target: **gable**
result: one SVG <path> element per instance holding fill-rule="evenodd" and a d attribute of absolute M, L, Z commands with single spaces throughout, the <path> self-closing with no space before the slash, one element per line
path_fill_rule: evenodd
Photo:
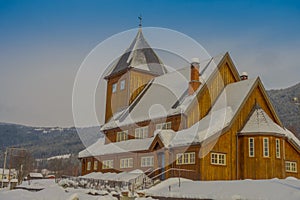
<path fill-rule="evenodd" d="M 218 64 L 214 70 L 212 74 L 203 84 L 202 88 L 200 90 L 197 94 L 193 101 L 186 110 L 186 114 L 188 117 L 187 126 L 190 127 L 205 116 L 207 115 L 215 101 L 216 101 L 218 97 L 223 90 L 228 84 L 240 81 L 240 78 L 236 68 L 231 59 L 229 53 L 226 53 Z M 206 77 L 203 77 L 204 81 Z"/>

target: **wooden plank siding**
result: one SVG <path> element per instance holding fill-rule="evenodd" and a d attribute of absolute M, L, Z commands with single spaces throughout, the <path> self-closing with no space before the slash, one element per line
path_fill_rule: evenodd
<path fill-rule="evenodd" d="M 296 173 L 292 172 L 286 172 L 286 177 L 291 176 L 295 177 L 299 179 L 300 179 L 300 162 L 299 149 L 297 150 L 294 145 L 293 145 L 286 139 L 284 143 L 285 148 L 284 152 L 285 154 L 285 158 L 284 156 L 285 161 L 288 161 L 297 162 L 297 171 Z"/>
<path fill-rule="evenodd" d="M 154 78 L 154 75 L 153 75 L 149 73 L 137 71 L 133 69 L 130 70 L 113 77 L 109 78 L 107 81 L 106 111 L 105 116 L 105 124 L 112 116 L 112 115 L 120 110 L 125 108 L 131 104 L 135 99 L 138 95 L 144 88 L 149 81 Z M 120 90 L 120 82 L 125 79 L 125 86 L 124 90 Z M 117 82 L 117 91 L 114 93 L 112 93 L 112 85 Z"/>
<path fill-rule="evenodd" d="M 230 63 L 229 58 L 225 57 L 225 60 L 219 65 L 217 70 L 216 70 L 212 76 L 203 86 L 202 91 L 197 94 L 197 100 L 193 102 L 190 106 L 189 110 L 187 113 L 188 118 L 187 123 L 187 127 L 190 127 L 201 119 L 206 116 L 209 111 L 216 100 L 223 90 L 225 86 L 231 83 L 236 82 L 239 80 L 235 74 L 233 69 L 235 69 L 235 67 Z"/>
<path fill-rule="evenodd" d="M 269 179 L 277 177 L 278 178 L 285 178 L 285 165 L 283 157 L 283 138 L 269 135 L 252 135 L 250 136 L 243 136 L 239 138 L 240 159 L 239 164 L 240 162 L 240 179 Z M 264 137 L 269 139 L 269 156 L 264 158 L 263 151 L 263 141 Z M 254 139 L 254 157 L 249 157 L 249 147 L 248 140 L 250 137 Z M 280 158 L 276 158 L 276 139 L 279 139 L 280 143 L 280 154 L 281 152 Z"/>

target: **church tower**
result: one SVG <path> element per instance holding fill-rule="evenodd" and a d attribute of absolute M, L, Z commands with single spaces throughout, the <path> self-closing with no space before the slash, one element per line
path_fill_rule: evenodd
<path fill-rule="evenodd" d="M 163 75 L 167 72 L 162 62 L 143 36 L 142 30 L 141 23 L 137 34 L 133 41 L 129 47 L 114 65 L 108 74 L 105 78 L 107 81 L 106 106 L 105 123 L 109 121 L 112 116 L 122 110 L 126 109 L 135 99 L 138 95 L 143 89 L 150 80 L 157 76 Z"/>

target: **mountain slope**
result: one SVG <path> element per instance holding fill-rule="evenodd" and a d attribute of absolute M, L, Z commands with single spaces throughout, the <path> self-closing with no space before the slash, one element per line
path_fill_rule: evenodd
<path fill-rule="evenodd" d="M 32 127 L 14 124 L 0 123 L 0 150 L 4 153 L 6 147 L 22 147 L 28 149 L 31 153 L 34 158 L 47 158 L 53 156 L 67 154 L 76 154 L 85 148 L 80 138 L 85 138 L 85 144 L 89 145 L 95 141 L 99 138 L 104 136 L 100 132 L 100 128 L 98 127 L 82 128 L 78 131 L 82 134 L 79 136 L 75 127 L 67 128 L 62 128 L 56 127 L 50 128 L 36 127 Z M 1 153 L 1 157 L 3 160 L 3 153 Z"/>
<path fill-rule="evenodd" d="M 273 90 L 268 91 L 269 96 L 277 112 L 285 127 L 286 127 L 292 131 L 300 138 L 300 83 L 297 84 L 291 87 L 285 89 Z"/>

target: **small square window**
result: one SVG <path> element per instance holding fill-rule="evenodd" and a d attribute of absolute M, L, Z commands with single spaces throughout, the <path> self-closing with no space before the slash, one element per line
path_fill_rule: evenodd
<path fill-rule="evenodd" d="M 120 90 L 124 90 L 125 88 L 125 80 L 121 80 L 120 85 Z"/>
<path fill-rule="evenodd" d="M 112 86 L 112 93 L 115 93 L 117 90 L 117 83 L 114 83 Z"/>

